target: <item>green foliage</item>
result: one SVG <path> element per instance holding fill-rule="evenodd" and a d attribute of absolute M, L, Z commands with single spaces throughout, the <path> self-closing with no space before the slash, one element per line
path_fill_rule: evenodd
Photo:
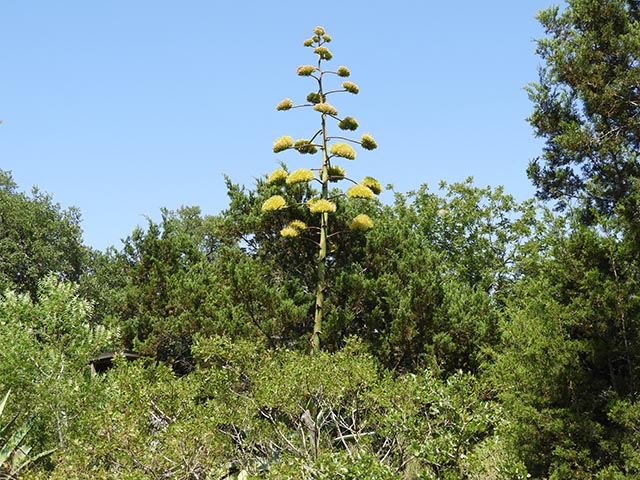
<path fill-rule="evenodd" d="M 372 346 L 372 352 L 390 368 L 411 369 L 426 365 L 442 367 L 447 374 L 462 368 L 475 371 L 482 360 L 482 350 L 496 341 L 497 309 L 501 307 L 515 278 L 533 268 L 532 263 L 540 248 L 536 240 L 539 235 L 538 208 L 531 201 L 520 204 L 500 189 L 478 188 L 469 182 L 441 186 L 441 192 L 431 192 L 425 187 L 408 195 L 398 195 L 395 205 L 387 207 L 360 199 L 338 199 L 339 208 L 332 218 L 337 230 L 345 231 L 353 218 L 363 211 L 379 226 L 364 236 L 346 233 L 332 238 L 327 277 L 331 285 L 325 294 L 323 335 L 325 348 L 338 351 L 347 335 L 357 335 Z M 316 248 L 313 243 L 294 243 L 280 236 L 281 225 L 312 224 L 313 217 L 303 210 L 284 210 L 276 213 L 283 223 L 261 214 L 259 205 L 273 194 L 272 186 L 258 180 L 255 191 L 247 191 L 229 182 L 231 206 L 220 218 L 221 232 L 237 240 L 249 257 L 257 259 L 266 269 L 264 275 L 270 275 L 272 285 L 286 288 L 289 296 L 298 289 L 309 292 L 314 291 L 316 279 L 312 270 Z M 282 330 L 280 335 L 291 340 L 298 338 L 305 344 L 305 312 L 301 309 L 297 328 L 295 323 L 288 324 L 296 330 Z M 300 201 L 315 196 L 306 186 L 299 184 L 288 193 Z M 298 305 L 309 305 L 309 294 Z"/>
<path fill-rule="evenodd" d="M 336 261 L 343 262 L 342 271 L 336 274 L 328 300 L 330 307 L 325 330 L 328 343 L 339 348 L 341 335 L 356 334 L 372 345 L 372 350 L 388 367 L 403 370 L 429 365 L 450 374 L 460 369 L 476 371 L 482 360 L 482 350 L 497 341 L 497 312 L 520 270 L 515 262 L 525 254 L 527 243 L 535 235 L 536 209 L 530 202 L 520 205 L 500 190 L 475 188 L 470 182 L 443 186 L 443 197 L 431 192 L 425 187 L 408 195 L 397 195 L 395 205 L 372 213 L 378 227 L 368 234 L 362 245 L 346 245 L 336 253 Z"/>
<path fill-rule="evenodd" d="M 640 474 L 639 440 L 640 274 L 637 167 L 638 4 L 627 0 L 569 0 L 566 10 L 551 8 L 538 15 L 549 37 L 538 41 L 538 51 L 547 65 L 529 92 L 535 106 L 530 122 L 547 143 L 544 154 L 528 170 L 543 199 L 556 199 L 568 212 L 559 218 L 532 201 L 519 203 L 499 188 L 479 188 L 468 181 L 396 195 L 391 206 L 369 201 L 383 189 L 378 181 L 368 176 L 346 190 L 328 184 L 350 179 L 336 160 L 354 160 L 356 144 L 366 150 L 378 146 L 368 133 L 357 141 L 331 136 L 326 124 L 335 120 L 339 129 L 352 132 L 360 126 L 353 117 L 341 117 L 327 97 L 337 93 L 359 93 L 346 67 L 325 70 L 330 38 L 320 26 L 304 44 L 317 55 L 317 64 L 298 67 L 298 74 L 318 83 L 301 106 L 286 98 L 276 108 L 285 112 L 305 105 L 320 116 L 320 130 L 308 138 L 280 137 L 273 150 L 323 156 L 318 168 L 289 171 L 285 164 L 248 190 L 227 180 L 229 208 L 217 216 L 203 216 L 198 206 L 161 211 L 161 220 L 133 230 L 120 251 L 92 252 L 81 247 L 78 213 L 61 210 L 46 194 L 19 194 L 9 174 L 0 171 L 0 287 L 7 287 L 0 298 L 0 391 L 12 391 L 0 403 L 0 413 L 13 419 L 0 433 L 2 474 L 26 473 L 32 478 L 211 478 L 416 479 L 637 478 Z M 134 348 L 144 356 L 132 364 L 117 356 L 112 369 L 94 378 L 89 376 L 88 358 L 104 348 Z M 35 464 L 25 441 L 47 457 Z M 326 79 L 340 77 L 340 87 L 328 91 Z"/>
<path fill-rule="evenodd" d="M 18 473 L 34 462 L 52 453 L 53 450 L 42 452 L 36 455 L 31 455 L 32 448 L 24 443 L 25 438 L 31 429 L 32 425 L 31 419 L 16 427 L 15 424 L 16 417 L 0 427 L 0 475 L 4 478 L 13 478 L 17 477 Z M 0 402 L 0 416 L 1 418 L 5 408 L 11 391 L 9 389 Z"/>
<path fill-rule="evenodd" d="M 529 119 L 537 135 L 547 140 L 543 156 L 530 164 L 529 173 L 542 199 L 555 200 L 560 208 L 573 207 L 566 218 L 549 222 L 547 235 L 537 239 L 544 252 L 526 266 L 529 277 L 521 281 L 508 301 L 502 324 L 503 349 L 490 369 L 508 413 L 507 438 L 534 475 L 551 478 L 633 478 L 638 475 L 635 441 L 631 437 L 638 383 L 640 305 L 637 298 L 640 226 L 638 219 L 638 151 L 640 140 L 637 118 L 640 45 L 639 2 L 623 0 L 569 0 L 564 11 L 554 6 L 537 15 L 548 36 L 538 41 L 538 53 L 545 62 L 538 83 L 528 87 L 535 109 Z"/>
<path fill-rule="evenodd" d="M 638 333 L 639 304 L 636 297 L 638 272 L 637 248 L 607 221 L 598 229 L 585 227 L 574 221 L 550 230 L 548 256 L 540 261 L 540 269 L 536 275 L 524 278 L 516 285 L 507 305 L 501 326 L 503 349 L 489 369 L 505 406 L 508 422 L 504 433 L 534 476 L 554 478 L 592 478 L 599 472 L 619 470 L 638 473 L 629 458 L 629 438 L 608 417 L 615 417 L 622 399 L 634 399 L 637 390 L 640 343 Z"/>
<path fill-rule="evenodd" d="M 282 277 L 259 258 L 246 255 L 238 246 L 226 245 L 216 239 L 226 235 L 227 227 L 237 229 L 242 226 L 229 223 L 219 226 L 216 218 L 199 216 L 199 211 L 184 209 L 176 213 L 164 211 L 161 225 L 150 221 L 147 230 L 138 229 L 126 240 L 123 252 L 114 258 L 109 271 L 116 277 L 125 281 L 112 287 L 110 303 L 113 312 L 109 323 L 120 331 L 123 345 L 171 364 L 178 373 L 188 373 L 194 366 L 190 351 L 193 335 L 197 332 L 203 335 L 224 334 L 234 338 L 252 339 L 272 346 L 297 341 L 300 334 L 300 320 L 309 309 L 309 297 L 299 293 L 298 285 Z"/>
<path fill-rule="evenodd" d="M 0 341 L 4 347 L 0 350 L 0 389 L 12 389 L 16 412 L 21 414 L 29 413 L 32 442 L 43 450 L 64 446 L 68 440 L 67 433 L 74 418 L 81 414 L 85 403 L 82 389 L 89 379 L 88 360 L 90 355 L 109 341 L 109 334 L 101 328 L 92 328 L 89 322 L 92 310 L 89 303 L 77 296 L 77 285 L 60 281 L 52 273 L 40 281 L 36 303 L 26 294 L 19 294 L 8 290 L 0 299 Z"/>
<path fill-rule="evenodd" d="M 168 366 L 154 363 L 117 361 L 115 367 L 85 386 L 86 403 L 92 406 L 74 419 L 70 433 L 72 438 L 56 456 L 56 465 L 45 478 L 194 478 L 221 478 L 246 472 L 250 478 L 348 478 L 357 479 L 440 478 L 464 478 L 473 466 L 468 459 L 483 439 L 489 439 L 498 411 L 490 401 L 478 400 L 483 389 L 471 375 L 458 374 L 444 383 L 427 372 L 398 378 L 383 369 L 358 341 L 350 340 L 341 352 L 308 356 L 302 352 L 266 349 L 253 342 L 217 337 L 197 338 L 193 349 L 198 368 L 188 376 L 176 377 Z"/>
<path fill-rule="evenodd" d="M 640 439 L 637 434 L 640 427 L 640 406 L 636 400 L 623 399 L 625 400 L 615 400 L 609 403 L 610 407 L 608 414 L 609 418 L 616 425 L 617 429 L 616 435 L 611 437 L 609 448 L 619 456 L 620 460 L 618 465 L 613 465 L 609 467 L 608 472 L 615 472 L 621 478 L 630 478 L 640 472 Z M 606 478 L 603 474 L 601 478 Z"/>
<path fill-rule="evenodd" d="M 67 447 L 55 470 L 48 474 L 48 478 L 71 478 L 87 475 L 97 479 L 118 478 L 173 478 L 180 479 L 203 478 L 208 473 L 214 478 L 221 478 L 225 472 L 221 440 L 211 419 L 215 412 L 207 412 L 195 401 L 197 387 L 191 377 L 176 378 L 169 366 L 122 361 L 100 378 L 94 379 L 94 383 L 87 392 L 91 406 L 74 424 L 73 443 Z"/>
<path fill-rule="evenodd" d="M 0 170 L 0 259 L 0 293 L 8 288 L 15 289 L 20 292 L 27 292 L 35 296 L 39 280 L 50 272 L 55 272 L 62 278 L 73 281 L 78 280 L 85 264 L 87 249 L 81 244 L 80 213 L 74 208 L 64 210 L 53 202 L 50 196 L 34 189 L 31 196 L 19 192 L 9 172 Z"/>
<path fill-rule="evenodd" d="M 199 210 L 192 212 L 188 209 L 183 209 L 177 215 L 163 209 L 161 225 L 149 220 L 147 232 L 138 227 L 125 241 L 122 255 L 119 260 L 121 275 L 127 282 L 116 293 L 119 303 L 115 313 L 116 325 L 122 329 L 122 338 L 126 346 L 138 349 L 143 354 L 158 355 L 168 361 L 183 362 L 183 357 L 188 358 L 189 327 L 171 321 L 173 317 L 181 308 L 181 304 L 172 302 L 174 294 L 173 283 L 179 282 L 191 268 L 200 262 L 204 256 L 199 247 L 200 235 L 198 231 L 201 225 Z M 188 281 L 196 282 L 201 279 L 194 274 Z"/>
<path fill-rule="evenodd" d="M 640 56 L 640 27 L 637 2 L 626 0 L 569 0 L 564 11 L 555 6 L 542 11 L 537 15 L 548 36 L 538 41 L 537 52 L 545 63 L 541 69 L 539 82 L 529 87 L 530 97 L 534 104 L 534 110 L 529 120 L 537 135 L 545 139 L 546 145 L 543 156 L 530 164 L 528 172 L 536 187 L 541 198 L 557 201 L 562 208 L 575 198 L 602 213 L 611 214 L 616 210 L 637 224 L 639 163 L 637 157 L 640 144 L 640 132 L 637 121 L 640 105 L 637 86 L 640 79 L 638 64 Z"/>

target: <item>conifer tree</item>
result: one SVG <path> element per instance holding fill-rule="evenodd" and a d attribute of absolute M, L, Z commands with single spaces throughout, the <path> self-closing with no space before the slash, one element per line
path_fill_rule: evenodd
<path fill-rule="evenodd" d="M 544 154 L 529 165 L 528 173 L 537 189 L 537 195 L 542 199 L 555 201 L 561 209 L 574 202 L 586 206 L 585 213 L 595 212 L 611 216 L 620 214 L 634 225 L 639 225 L 638 208 L 640 201 L 640 163 L 637 158 L 640 151 L 640 89 L 640 13 L 637 0 L 567 0 L 565 9 L 556 6 L 540 11 L 538 17 L 547 35 L 538 41 L 537 51 L 544 63 L 540 70 L 540 80 L 527 88 L 535 109 L 529 119 L 537 136 L 545 140 Z M 587 215 L 588 224 L 594 221 L 593 215 Z"/>
<path fill-rule="evenodd" d="M 289 98 L 285 98 L 275 107 L 279 112 L 297 108 L 310 108 L 318 114 L 320 127 L 309 139 L 295 139 L 286 135 L 276 139 L 273 145 L 274 154 L 290 149 L 302 154 L 320 154 L 321 159 L 317 168 L 299 168 L 290 173 L 284 168 L 277 169 L 268 176 L 267 183 L 278 185 L 285 188 L 301 183 L 318 182 L 321 186 L 319 196 L 303 204 L 289 205 L 282 195 L 273 195 L 263 203 L 262 210 L 267 212 L 290 208 L 307 208 L 311 214 L 317 215 L 318 225 L 308 225 L 299 220 L 292 221 L 279 232 L 284 237 L 297 237 L 303 234 L 312 235 L 318 247 L 317 264 L 317 275 L 314 324 L 311 340 L 312 349 L 317 351 L 320 347 L 328 250 L 330 237 L 339 233 L 330 230 L 330 215 L 337 211 L 336 198 L 340 196 L 351 198 L 372 199 L 381 192 L 381 184 L 375 179 L 367 176 L 358 182 L 348 178 L 345 169 L 334 162 L 339 159 L 355 160 L 356 154 L 353 144 L 367 150 L 372 150 L 378 147 L 373 137 L 365 132 L 358 140 L 331 133 L 329 127 L 331 121 L 337 122 L 337 127 L 343 131 L 356 131 L 359 125 L 353 117 L 339 115 L 338 111 L 327 99 L 337 93 L 359 94 L 359 87 L 351 81 L 343 80 L 339 88 L 330 90 L 327 84 L 329 78 L 346 78 L 350 76 L 348 67 L 340 66 L 335 70 L 326 69 L 324 63 L 332 59 L 332 54 L 326 45 L 332 40 L 322 27 L 315 27 L 311 38 L 304 41 L 304 46 L 310 48 L 317 57 L 316 65 L 301 65 L 296 70 L 299 76 L 313 78 L 316 83 L 314 91 L 308 94 L 305 103 L 296 104 Z M 350 222 L 350 231 L 363 232 L 373 227 L 373 221 L 366 214 L 359 214 Z M 345 191 L 336 191 L 329 188 L 329 183 L 345 180 L 354 184 Z"/>

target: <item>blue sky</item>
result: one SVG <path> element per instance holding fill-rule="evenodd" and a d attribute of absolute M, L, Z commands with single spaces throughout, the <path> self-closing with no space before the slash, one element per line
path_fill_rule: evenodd
<path fill-rule="evenodd" d="M 297 65 L 312 63 L 315 56 L 301 44 L 316 25 L 322 25 L 333 39 L 331 66 L 346 65 L 361 94 L 337 97 L 331 101 L 343 114 L 357 118 L 362 132 L 372 133 L 380 147 L 374 152 L 361 151 L 357 159 L 345 165 L 350 177 L 373 176 L 403 193 L 426 183 L 435 188 L 441 179 L 452 183 L 473 175 L 477 186 L 500 185 L 521 201 L 535 193 L 525 173 L 527 162 L 540 154 L 542 146 L 525 120 L 532 108 L 523 87 L 538 78 L 534 39 L 544 35 L 534 15 L 554 3 L 541 0 L 512 0 L 437 2 L 427 0 L 299 2 L 184 0 L 64 0 L 56 1 L 3 0 L 0 4 L 0 169 L 10 170 L 22 191 L 38 185 L 65 208 L 74 205 L 82 212 L 85 243 L 99 249 L 120 245 L 137 225 L 146 226 L 145 216 L 157 219 L 161 207 L 200 206 L 205 214 L 217 214 L 228 206 L 223 174 L 250 188 L 255 178 L 276 168 L 280 159 L 293 168 L 310 167 L 310 157 L 288 152 L 272 154 L 273 139 L 285 134 L 298 138 L 311 136 L 317 116 L 303 109 L 277 113 L 274 106 L 284 97 L 302 101 L 313 86 L 312 80 L 295 76 Z"/>

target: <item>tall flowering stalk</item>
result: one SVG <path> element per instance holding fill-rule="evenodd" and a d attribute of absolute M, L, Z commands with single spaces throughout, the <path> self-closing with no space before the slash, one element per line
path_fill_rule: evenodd
<path fill-rule="evenodd" d="M 265 201 L 262 207 L 262 211 L 273 211 L 286 208 L 303 207 L 319 217 L 319 227 L 309 226 L 299 220 L 292 221 L 281 230 L 282 237 L 296 237 L 306 231 L 318 231 L 317 279 L 314 324 L 311 342 L 313 350 L 319 350 L 326 283 L 327 248 L 331 215 L 337 210 L 336 196 L 370 199 L 381 192 L 380 182 L 368 176 L 358 182 L 347 178 L 345 169 L 333 162 L 337 159 L 355 160 L 356 156 L 355 144 L 369 151 L 378 147 L 371 134 L 363 134 L 359 140 L 329 134 L 328 123 L 334 121 L 339 129 L 345 131 L 356 131 L 359 123 L 352 117 L 341 117 L 337 109 L 327 101 L 329 97 L 339 93 L 358 94 L 359 88 L 354 82 L 343 80 L 339 89 L 328 90 L 325 86 L 325 79 L 350 77 L 350 70 L 342 65 L 335 70 L 326 70 L 323 63 L 332 59 L 332 55 L 326 45 L 332 40 L 322 27 L 316 27 L 311 38 L 304 41 L 304 46 L 310 48 L 317 57 L 316 65 L 302 65 L 297 68 L 297 75 L 314 78 L 318 89 L 307 95 L 306 103 L 296 104 L 289 98 L 283 99 L 275 109 L 282 111 L 298 108 L 310 108 L 320 116 L 320 129 L 309 139 L 294 140 L 291 136 L 283 136 L 275 140 L 273 147 L 274 154 L 290 149 L 302 154 L 321 154 L 320 168 L 310 169 L 301 168 L 290 173 L 281 167 L 268 176 L 266 183 L 280 185 L 283 189 L 290 185 L 314 181 L 321 184 L 320 196 L 302 204 L 288 205 L 283 196 L 274 195 Z M 373 222 L 366 214 L 359 214 L 351 221 L 350 229 L 355 232 L 362 232 L 373 228 Z M 349 189 L 336 195 L 330 192 L 329 183 L 342 180 L 354 183 Z"/>

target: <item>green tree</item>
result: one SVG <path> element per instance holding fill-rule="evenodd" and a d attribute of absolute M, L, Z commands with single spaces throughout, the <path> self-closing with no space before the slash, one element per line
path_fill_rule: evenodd
<path fill-rule="evenodd" d="M 356 335 L 371 346 L 371 350 L 387 367 L 402 370 L 414 370 L 426 365 L 441 367 L 444 376 L 460 369 L 476 371 L 482 362 L 482 350 L 497 340 L 497 315 L 515 279 L 528 272 L 525 260 L 538 252 L 539 244 L 534 241 L 539 229 L 537 205 L 533 202 L 518 203 L 500 188 L 478 188 L 469 180 L 451 185 L 443 184 L 435 192 L 425 186 L 414 192 L 396 195 L 396 202 L 389 206 L 342 197 L 334 199 L 339 207 L 331 219 L 336 231 L 347 230 L 352 218 L 364 211 L 378 226 L 364 235 L 339 235 L 332 237 L 332 251 L 327 264 L 332 276 L 324 297 L 323 347 L 336 352 L 342 347 L 344 338 Z M 222 236 L 240 244 L 245 254 L 236 253 L 238 259 L 258 272 L 253 278 L 266 279 L 282 300 L 284 294 L 304 311 L 312 308 L 315 279 L 312 268 L 317 246 L 311 242 L 292 242 L 278 234 L 281 226 L 270 216 L 261 214 L 260 205 L 277 191 L 260 178 L 252 191 L 229 183 L 231 205 L 219 218 Z M 311 316 L 302 312 L 297 323 L 281 323 L 279 335 L 287 345 L 305 345 L 311 325 L 299 319 Z M 277 212 L 278 218 L 288 223 L 297 219 L 308 224 L 314 217 L 305 209 L 285 209 Z M 306 184 L 280 191 L 289 205 L 313 195 Z M 238 308 L 245 308 L 245 299 L 238 297 Z M 270 297 L 260 295 L 259 305 Z"/>
<path fill-rule="evenodd" d="M 343 66 L 334 71 L 325 69 L 322 62 L 332 60 L 332 54 L 326 45 L 332 40 L 322 27 L 315 27 L 312 38 L 306 39 L 303 46 L 312 48 L 317 57 L 317 64 L 299 66 L 297 72 L 299 76 L 312 77 L 317 81 L 317 89 L 306 96 L 307 103 L 300 105 L 294 105 L 292 99 L 286 98 L 277 105 L 277 110 L 283 111 L 301 107 L 309 107 L 320 114 L 320 129 L 309 139 L 301 139 L 296 141 L 290 136 L 279 137 L 274 143 L 273 150 L 274 154 L 291 148 L 301 154 L 314 154 L 320 151 L 322 158 L 319 168 L 314 170 L 302 168 L 289 173 L 283 168 L 274 171 L 267 179 L 268 183 L 287 185 L 306 184 L 312 181 L 318 181 L 322 187 L 319 197 L 311 199 L 304 204 L 294 204 L 294 206 L 306 206 L 312 214 L 320 215 L 319 226 L 309 225 L 299 220 L 293 220 L 280 231 L 281 235 L 287 237 L 297 237 L 303 232 L 311 230 L 316 233 L 318 249 L 314 325 L 310 342 L 314 351 L 319 349 L 325 298 L 327 259 L 330 254 L 329 245 L 329 238 L 338 233 L 329 229 L 329 215 L 336 211 L 337 207 L 334 198 L 340 194 L 330 190 L 330 183 L 346 179 L 346 170 L 332 161 L 337 158 L 352 160 L 356 159 L 356 152 L 351 144 L 358 144 L 366 150 L 372 150 L 378 147 L 371 134 L 363 134 L 359 141 L 329 134 L 327 119 L 337 120 L 339 129 L 352 132 L 358 128 L 358 122 L 352 117 L 339 118 L 337 109 L 326 101 L 331 94 L 346 92 L 357 95 L 359 88 L 354 82 L 343 81 L 340 89 L 330 91 L 325 82 L 325 76 L 334 75 L 342 78 L 351 76 L 349 69 Z M 365 177 L 362 181 L 354 183 L 346 192 L 348 198 L 372 199 L 382 191 L 378 181 L 370 177 Z M 276 211 L 288 207 L 285 198 L 280 195 L 274 195 L 263 203 L 262 209 L 266 212 Z M 352 219 L 350 227 L 354 231 L 365 231 L 373 227 L 373 221 L 365 214 L 361 214 Z"/>
<path fill-rule="evenodd" d="M 336 275 L 328 298 L 331 308 L 325 326 L 326 343 L 339 347 L 343 336 L 357 335 L 368 343 L 375 354 L 390 368 L 412 371 L 427 366 L 441 369 L 444 377 L 459 370 L 477 371 L 483 360 L 483 350 L 496 343 L 498 314 L 515 280 L 520 274 L 519 259 L 526 255 L 527 244 L 536 233 L 536 207 L 530 202 L 520 204 L 500 189 L 474 187 L 469 181 L 451 185 L 442 183 L 440 191 L 431 191 L 426 185 L 414 192 L 396 195 L 396 203 L 371 214 L 378 227 L 369 233 L 362 245 L 349 245 L 348 260 Z"/>
<path fill-rule="evenodd" d="M 629 454 L 636 442 L 628 432 L 634 428 L 634 405 L 637 392 L 640 354 L 640 304 L 636 294 L 639 269 L 637 245 L 624 237 L 614 221 L 598 219 L 599 227 L 582 226 L 578 217 L 558 218 L 550 228 L 537 263 L 537 271 L 533 269 L 515 285 L 501 319 L 502 350 L 488 371 L 495 382 L 506 412 L 503 433 L 535 478 L 593 478 L 598 474 L 611 479 L 614 472 L 625 472 L 631 479 L 639 473 Z"/>
<path fill-rule="evenodd" d="M 308 309 L 308 300 L 301 290 L 299 283 L 281 278 L 280 271 L 274 270 L 259 257 L 247 254 L 230 240 L 218 241 L 228 233 L 227 227 L 237 229 L 235 221 L 221 223 L 217 217 L 202 217 L 198 208 L 187 207 L 175 212 L 163 210 L 160 224 L 150 220 L 147 229 L 137 228 L 126 240 L 122 251 L 104 265 L 108 277 L 97 283 L 98 287 L 113 278 L 120 279 L 105 299 L 105 309 L 110 312 L 109 324 L 120 332 L 123 345 L 167 362 L 178 372 L 185 373 L 193 369 L 191 349 L 193 335 L 198 332 L 202 335 L 226 335 L 232 338 L 240 337 L 273 346 L 295 342 L 300 334 L 299 320 Z M 248 215 L 236 215 L 236 219 L 242 217 L 246 223 Z"/>
<path fill-rule="evenodd" d="M 537 15 L 548 36 L 539 40 L 537 52 L 545 63 L 541 69 L 539 81 L 529 86 L 529 93 L 535 109 L 529 119 L 537 136 L 544 138 L 546 143 L 543 155 L 530 164 L 528 172 L 542 199 L 556 200 L 561 208 L 576 200 L 590 208 L 606 214 L 620 213 L 637 225 L 640 220 L 638 216 L 640 164 L 638 158 L 640 143 L 640 125 L 637 120 L 640 113 L 640 15 L 638 2 L 634 0 L 568 0 L 564 11 L 555 6 L 542 11 Z"/>
<path fill-rule="evenodd" d="M 9 172 L 0 170 L 0 259 L 0 291 L 9 288 L 16 289 L 21 292 L 28 292 L 35 298 L 39 280 L 50 272 L 54 272 L 64 279 L 72 281 L 78 281 L 86 262 L 87 248 L 83 246 L 79 211 L 73 208 L 64 211 L 58 204 L 53 203 L 51 196 L 34 189 L 31 196 L 19 192 Z"/>
<path fill-rule="evenodd" d="M 509 299 L 501 329 L 505 349 L 499 354 L 493 371 L 498 379 L 510 423 L 505 432 L 533 475 L 554 478 L 633 478 L 638 475 L 636 458 L 628 453 L 636 446 L 629 433 L 635 426 L 635 402 L 638 382 L 639 326 L 639 306 L 636 294 L 639 265 L 637 244 L 640 237 L 639 161 L 640 134 L 637 119 L 639 113 L 640 5 L 633 0 L 569 0 L 564 10 L 554 7 L 541 11 L 538 16 L 548 36 L 538 41 L 538 52 L 545 63 L 538 83 L 528 87 L 535 109 L 529 119 L 537 135 L 547 140 L 543 156 L 530 164 L 528 172 L 542 199 L 555 200 L 560 208 L 568 210 L 567 216 L 556 220 L 540 243 L 543 253 L 523 263 L 528 275 L 515 288 L 515 295 Z"/>

